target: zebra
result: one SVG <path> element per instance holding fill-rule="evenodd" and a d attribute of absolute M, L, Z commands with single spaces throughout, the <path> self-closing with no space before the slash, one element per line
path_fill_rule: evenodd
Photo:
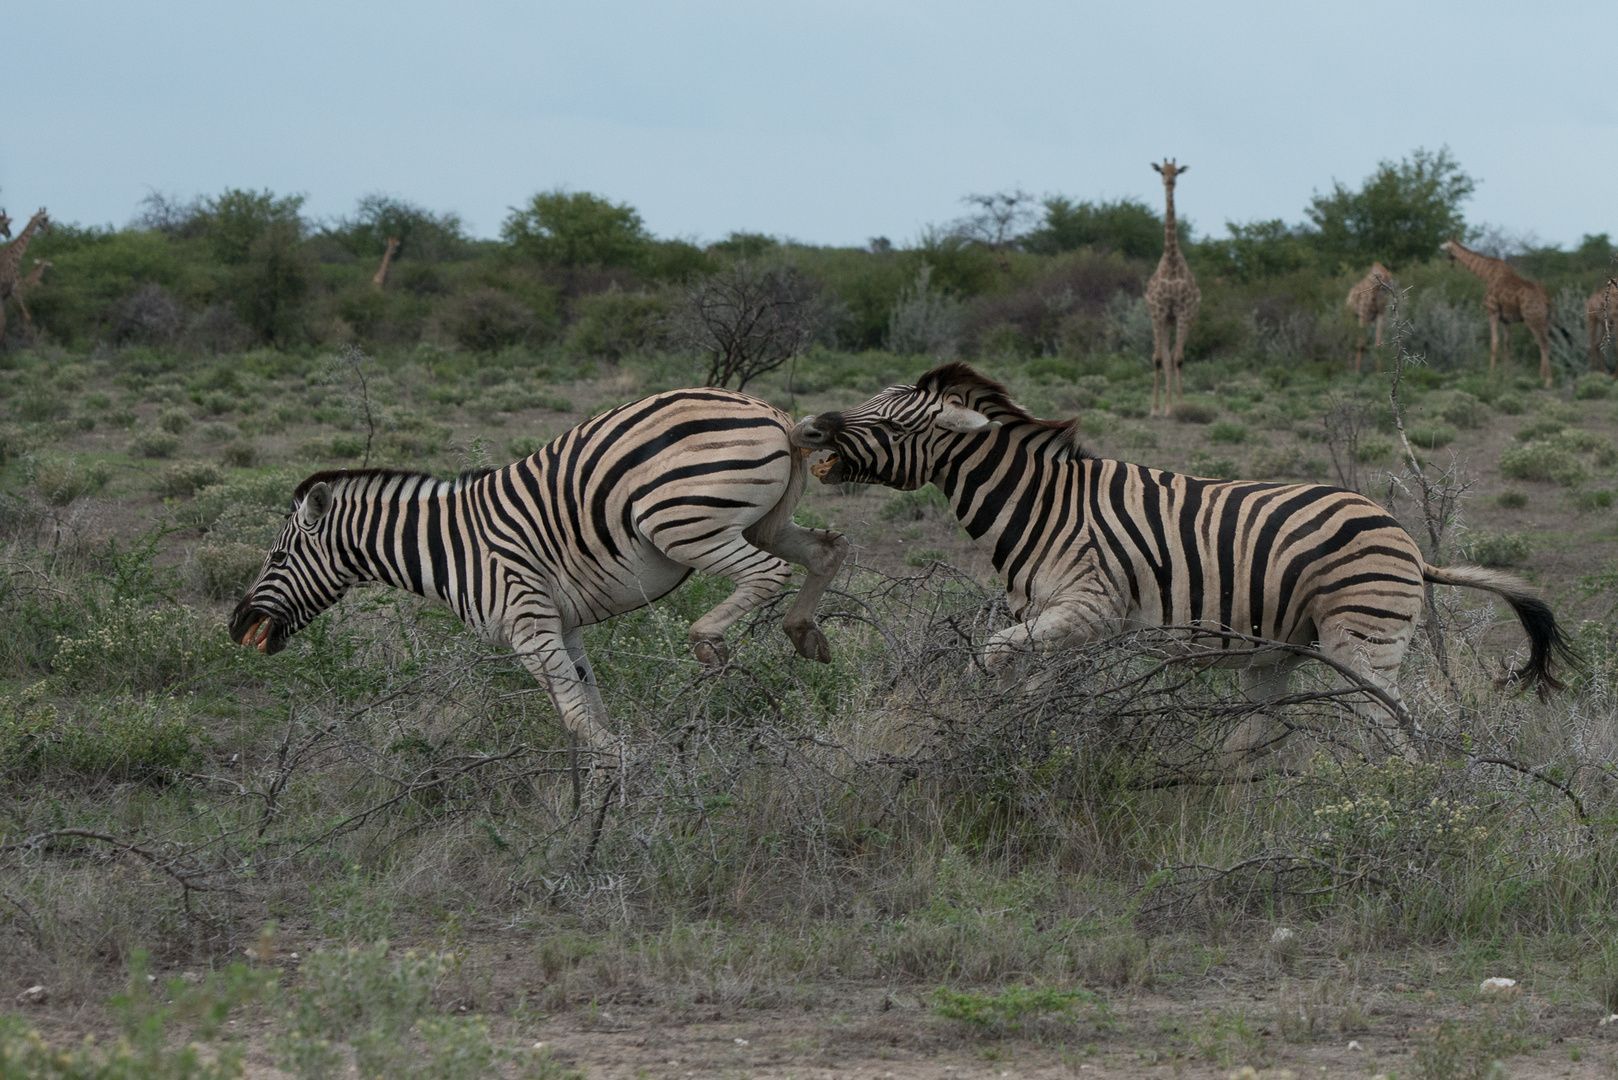
<path fill-rule="evenodd" d="M 613 409 L 560 435 L 531 456 L 502 468 L 473 471 L 452 482 L 413 472 L 379 468 L 319 471 L 298 484 L 292 510 L 228 628 L 233 640 L 271 655 L 356 584 L 378 582 L 446 602 L 469 628 L 512 649 L 551 697 L 565 729 L 597 749 L 608 743 L 607 713 L 582 642 L 582 628 L 649 604 L 677 587 L 693 570 L 731 578 L 737 586 L 728 598 L 693 624 L 689 635 L 697 660 L 712 669 L 727 662 L 726 629 L 788 585 L 791 562 L 806 566 L 807 579 L 782 624 L 800 656 L 830 663 L 830 646 L 814 620 L 815 609 L 850 548 L 841 533 L 795 525 L 792 514 L 807 484 L 807 461 L 788 441 L 792 418 L 764 402 L 723 388 L 669 390 Z"/>
<path fill-rule="evenodd" d="M 1014 624 L 990 637 L 982 663 L 1008 686 L 1010 665 L 1017 655 L 1054 652 L 1128 629 L 1171 626 L 1230 632 L 1316 649 L 1401 703 L 1396 677 L 1422 610 L 1425 583 L 1475 587 L 1501 596 L 1515 611 L 1530 639 L 1530 659 L 1512 678 L 1557 690 L 1552 660 L 1573 660 L 1550 608 L 1512 576 L 1475 566 L 1429 566 L 1409 533 L 1375 501 L 1351 491 L 1320 485 L 1211 480 L 1091 456 L 1080 447 L 1076 422 L 1036 419 L 1010 399 L 1004 387 L 956 361 L 927 372 L 913 385 L 892 386 L 856 408 L 806 417 L 793 429 L 792 442 L 805 452 L 832 452 L 811 469 L 825 484 L 866 483 L 912 491 L 931 481 L 941 490 L 962 526 L 1003 577 Z M 1240 679 L 1249 697 L 1268 701 L 1285 694 L 1288 675 L 1303 657 L 1289 650 L 1249 662 Z M 1225 637 L 1223 646 L 1252 652 L 1249 642 Z"/>

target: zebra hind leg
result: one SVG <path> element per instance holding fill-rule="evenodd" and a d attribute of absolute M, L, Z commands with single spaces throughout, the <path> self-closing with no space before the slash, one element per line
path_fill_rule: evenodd
<path fill-rule="evenodd" d="M 1392 633 L 1371 634 L 1362 626 L 1351 626 L 1345 618 L 1326 618 L 1319 626 L 1319 647 L 1324 654 L 1350 670 L 1368 685 L 1381 692 L 1381 697 L 1361 693 L 1350 698 L 1350 706 L 1382 749 L 1413 761 L 1417 759 L 1410 728 L 1411 718 L 1404 706 L 1397 678 L 1413 632 L 1413 615 L 1410 621 L 1388 629 Z"/>
<path fill-rule="evenodd" d="M 827 664 L 832 660 L 829 643 L 815 622 L 815 612 L 824 593 L 838 572 L 851 546 L 846 536 L 829 530 L 808 529 L 789 522 L 773 536 L 753 538 L 763 550 L 788 561 L 805 567 L 807 577 L 795 600 L 783 617 L 783 628 L 800 656 Z"/>
<path fill-rule="evenodd" d="M 729 597 L 694 623 L 689 634 L 694 653 L 699 662 L 710 668 L 722 667 L 728 661 L 728 649 L 724 640 L 725 631 L 738 620 L 781 591 L 791 579 L 791 568 L 787 562 L 751 544 L 738 528 L 704 540 L 707 547 L 699 552 L 690 550 L 689 545 L 673 544 L 663 549 L 670 558 L 703 573 L 730 578 L 737 586 Z"/>
<path fill-rule="evenodd" d="M 1277 723 L 1268 708 L 1249 714 L 1224 738 L 1223 755 L 1227 768 L 1246 760 L 1269 755 L 1278 748 L 1286 733 L 1277 736 Z M 1288 654 L 1272 664 L 1250 666 L 1240 670 L 1239 679 L 1243 695 L 1250 702 L 1264 706 L 1283 697 L 1288 693 L 1291 674 L 1302 661 L 1301 657 Z"/>

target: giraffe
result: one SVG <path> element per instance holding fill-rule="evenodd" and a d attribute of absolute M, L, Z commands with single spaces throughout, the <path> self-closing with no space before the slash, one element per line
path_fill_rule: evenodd
<path fill-rule="evenodd" d="M 1362 330 L 1355 358 L 1354 371 L 1359 375 L 1367 343 L 1365 328 L 1374 324 L 1374 347 L 1381 346 L 1385 312 L 1389 293 L 1396 285 L 1388 269 L 1379 262 L 1374 262 L 1368 274 L 1350 289 L 1346 304 L 1354 313 Z M 1380 354 L 1374 354 L 1377 372 L 1381 371 Z"/>
<path fill-rule="evenodd" d="M 383 289 L 386 284 L 392 260 L 400 245 L 399 237 L 388 237 L 386 250 L 379 269 L 373 277 L 373 285 L 379 290 Z"/>
<path fill-rule="evenodd" d="M 22 294 L 38 286 L 45 270 L 53 265 L 52 260 L 40 259 L 35 259 L 33 267 L 28 276 L 20 282 L 17 291 L 18 302 L 23 311 L 25 327 L 32 329 L 31 315 L 22 304 Z"/>
<path fill-rule="evenodd" d="M 20 261 L 37 230 L 49 226 L 48 214 L 42 207 L 29 221 L 20 234 L 0 251 L 0 340 L 3 340 L 5 328 L 5 301 L 8 297 L 15 298 L 24 315 L 25 323 L 31 322 L 21 294 Z"/>
<path fill-rule="evenodd" d="M 1602 354 L 1602 345 L 1613 341 L 1615 322 L 1618 322 L 1618 280 L 1610 279 L 1588 298 L 1585 313 L 1588 335 L 1590 370 L 1605 373 L 1606 367 Z M 1614 378 L 1618 380 L 1618 369 L 1614 370 Z"/>
<path fill-rule="evenodd" d="M 1186 340 L 1200 305 L 1200 291 L 1179 247 L 1173 197 L 1176 176 L 1189 168 L 1166 158 L 1162 164 L 1152 163 L 1152 168 L 1161 175 L 1166 199 L 1164 252 L 1145 290 L 1145 298 L 1153 323 L 1153 348 L 1154 382 L 1152 414 L 1157 415 L 1159 380 L 1163 382 L 1163 414 L 1167 415 L 1171 399 L 1177 403 L 1181 397 L 1181 374 Z"/>
<path fill-rule="evenodd" d="M 12 229 L 11 231 L 12 220 L 6 213 L 4 209 L 0 207 L 0 234 L 3 234 L 9 240 L 12 236 Z"/>
<path fill-rule="evenodd" d="M 1452 239 L 1441 243 L 1439 248 L 1485 282 L 1484 305 L 1489 317 L 1491 338 L 1490 373 L 1494 372 L 1501 343 L 1501 325 L 1506 327 L 1504 345 L 1508 365 L 1511 352 L 1509 331 L 1510 323 L 1525 322 L 1535 337 L 1541 356 L 1541 376 L 1547 388 L 1552 387 L 1549 329 L 1550 298 L 1544 285 L 1521 277 L 1506 261 L 1474 252 Z"/>

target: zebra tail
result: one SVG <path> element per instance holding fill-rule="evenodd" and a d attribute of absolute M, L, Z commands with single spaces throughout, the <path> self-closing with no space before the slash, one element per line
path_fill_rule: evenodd
<path fill-rule="evenodd" d="M 1582 660 L 1565 638 L 1549 606 L 1531 591 L 1523 581 L 1509 574 L 1474 566 L 1455 566 L 1440 568 L 1424 564 L 1423 575 L 1427 582 L 1481 589 L 1498 595 L 1508 603 L 1516 614 L 1530 640 L 1530 658 L 1525 668 L 1508 672 L 1497 685 L 1520 684 L 1524 686 L 1533 685 L 1541 695 L 1562 690 L 1564 686 L 1554 673 L 1553 666 L 1559 664 L 1574 670 L 1582 669 Z"/>

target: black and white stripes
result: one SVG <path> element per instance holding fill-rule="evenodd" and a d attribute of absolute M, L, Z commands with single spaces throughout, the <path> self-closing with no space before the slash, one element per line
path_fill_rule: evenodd
<path fill-rule="evenodd" d="M 466 623 L 492 640 L 510 644 L 552 695 L 565 725 L 598 744 L 605 739 L 605 711 L 582 647 L 582 627 L 650 603 L 676 587 L 693 569 L 730 578 L 738 585 L 730 597 L 692 626 L 691 637 L 700 661 L 723 663 L 725 628 L 787 585 L 792 561 L 806 566 L 809 579 L 782 622 L 800 654 L 829 662 L 828 644 L 813 622 L 814 609 L 849 548 L 840 534 L 797 527 L 791 515 L 806 482 L 803 460 L 788 442 L 789 417 L 759 400 L 717 388 L 666 392 L 613 410 L 558 437 L 523 462 L 446 481 L 394 469 L 344 470 L 311 475 L 294 492 L 294 508 L 256 583 L 237 608 L 230 627 L 234 639 L 272 653 L 357 583 L 380 582 L 445 601 Z"/>
<path fill-rule="evenodd" d="M 1003 574 L 1016 624 L 996 636 L 987 649 L 986 662 L 1002 666 L 1020 650 L 1048 651 L 1130 628 L 1177 625 L 1229 631 L 1318 648 L 1397 697 L 1397 673 L 1422 608 L 1425 581 L 1485 588 L 1504 597 L 1521 617 L 1533 646 L 1525 677 L 1554 686 L 1549 663 L 1562 641 L 1548 608 L 1514 578 L 1476 567 L 1428 567 L 1412 537 L 1381 506 L 1359 494 L 1326 486 L 1214 481 L 1086 455 L 1079 447 L 1072 424 L 1037 420 L 1011 401 L 1003 388 L 957 362 L 928 372 L 915 386 L 892 387 L 852 410 L 806 418 L 792 433 L 796 446 L 834 455 L 813 470 L 825 482 L 875 483 L 908 490 L 932 481 L 943 491 L 960 522 Z M 1286 667 L 1252 674 L 1252 687 L 1267 696 L 1285 692 Z"/>

